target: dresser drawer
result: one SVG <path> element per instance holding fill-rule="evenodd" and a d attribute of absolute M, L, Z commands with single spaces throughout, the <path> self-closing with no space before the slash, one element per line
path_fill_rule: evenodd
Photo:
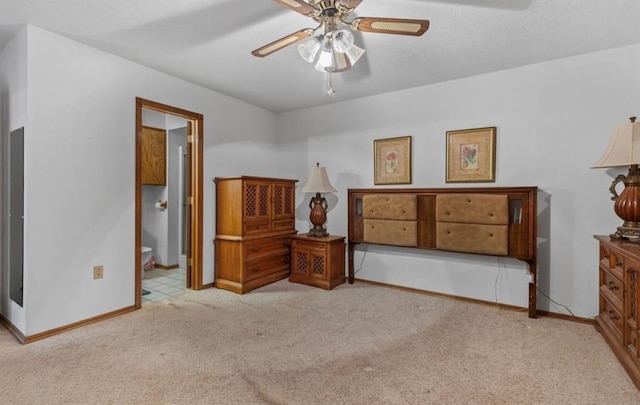
<path fill-rule="evenodd" d="M 602 295 L 600 295 L 600 306 L 601 310 L 600 317 L 609 327 L 615 334 L 618 340 L 622 342 L 623 331 L 624 327 L 624 318 L 618 309 Z"/>
<path fill-rule="evenodd" d="M 619 278 L 615 276 L 605 268 L 600 267 L 600 290 L 601 294 L 605 296 L 615 307 L 618 311 L 622 312 L 624 283 Z"/>
<path fill-rule="evenodd" d="M 295 220 L 293 219 L 284 219 L 286 220 L 281 220 L 273 221 L 272 225 L 273 231 L 287 230 L 291 230 L 295 229 Z"/>
<path fill-rule="evenodd" d="M 624 275 L 624 257 L 614 250 L 611 250 L 609 253 L 608 270 L 620 279 L 623 279 Z"/>
<path fill-rule="evenodd" d="M 248 222 L 243 225 L 244 234 L 249 235 L 259 233 L 268 232 L 270 229 L 270 223 L 269 221 L 266 221 L 262 222 Z"/>
<path fill-rule="evenodd" d="M 608 270 L 610 266 L 610 250 L 607 246 L 600 245 L 599 255 L 600 265 Z"/>
<path fill-rule="evenodd" d="M 270 274 L 270 273 L 285 269 L 289 270 L 290 256 L 288 251 L 284 253 L 253 260 L 247 262 L 245 268 L 245 280 L 249 281 Z"/>
<path fill-rule="evenodd" d="M 289 253 L 289 238 L 269 238 L 267 239 L 260 239 L 246 242 L 245 247 L 245 259 L 250 260 L 257 258 L 280 253 Z"/>
<path fill-rule="evenodd" d="M 313 240 L 292 240 L 292 248 L 301 249 L 308 251 L 314 251 L 320 253 L 326 252 L 327 247 L 326 243 L 311 241 Z"/>

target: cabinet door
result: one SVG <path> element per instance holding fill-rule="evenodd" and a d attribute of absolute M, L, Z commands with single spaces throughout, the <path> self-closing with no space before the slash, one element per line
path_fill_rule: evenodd
<path fill-rule="evenodd" d="M 327 265 L 325 256 L 323 254 L 319 254 L 303 249 L 295 249 L 293 254 L 292 273 L 293 274 L 304 276 L 311 279 L 327 280 Z"/>
<path fill-rule="evenodd" d="M 625 282 L 626 286 L 624 317 L 624 344 L 629 354 L 636 361 L 640 361 L 640 325 L 639 321 L 640 303 L 640 264 L 625 257 L 624 264 L 626 278 Z"/>
<path fill-rule="evenodd" d="M 141 181 L 143 185 L 166 185 L 166 130 L 148 127 L 143 127 L 141 141 Z"/>
<path fill-rule="evenodd" d="M 271 206 L 270 202 L 271 198 L 271 186 L 269 182 L 251 181 L 246 181 L 243 186 L 244 200 L 244 214 L 243 216 L 245 221 L 270 220 L 271 216 Z"/>
<path fill-rule="evenodd" d="M 295 215 L 295 188 L 293 184 L 289 182 L 274 182 L 272 186 L 273 206 L 273 220 L 293 218 Z"/>

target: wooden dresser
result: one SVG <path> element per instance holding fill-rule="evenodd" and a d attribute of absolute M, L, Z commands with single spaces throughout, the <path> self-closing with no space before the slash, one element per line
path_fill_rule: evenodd
<path fill-rule="evenodd" d="M 295 185 L 298 180 L 243 176 L 218 178 L 214 179 L 216 188 L 215 280 L 213 286 L 242 294 L 259 287 L 288 277 L 290 272 L 290 238 L 297 233 L 295 229 Z"/>
<path fill-rule="evenodd" d="M 292 268 L 289 281 L 310 285 L 330 290 L 346 281 L 345 270 L 345 236 L 334 236 L 316 237 L 304 235 L 297 235 L 291 239 Z"/>
<path fill-rule="evenodd" d="M 611 240 L 609 236 L 594 236 L 599 242 L 599 314 L 596 318 L 596 328 L 601 333 L 636 385 L 640 390 L 640 326 L 639 322 L 640 304 L 640 244 L 622 240 Z"/>

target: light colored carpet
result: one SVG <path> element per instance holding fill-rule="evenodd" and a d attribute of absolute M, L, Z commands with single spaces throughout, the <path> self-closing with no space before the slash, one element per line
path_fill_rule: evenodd
<path fill-rule="evenodd" d="M 174 298 L 145 305 L 141 310 L 23 346 L 5 329 L 0 329 L 0 402 L 8 404 L 457 404 L 640 404 L 640 394 L 594 326 L 549 318 L 529 319 L 525 313 L 391 289 L 358 282 L 327 291 L 283 280 L 241 296 L 218 289 L 188 292 Z"/>

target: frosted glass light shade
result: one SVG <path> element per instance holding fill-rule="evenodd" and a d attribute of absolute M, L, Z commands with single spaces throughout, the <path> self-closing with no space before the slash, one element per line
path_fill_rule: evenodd
<path fill-rule="evenodd" d="M 321 39 L 314 36 L 308 40 L 298 45 L 298 53 L 305 61 L 309 63 L 313 63 L 322 45 Z"/>
<path fill-rule="evenodd" d="M 352 33 L 348 30 L 343 29 L 333 32 L 333 47 L 335 51 L 342 53 L 346 53 L 354 44 L 354 37 Z"/>
<path fill-rule="evenodd" d="M 355 45 L 352 45 L 351 47 L 346 53 L 351 63 L 351 65 L 355 65 L 355 64 L 366 51 L 366 50 Z"/>
<path fill-rule="evenodd" d="M 612 136 L 608 146 L 602 157 L 591 168 L 600 168 L 626 166 L 640 164 L 640 123 L 631 122 L 617 126 Z"/>
<path fill-rule="evenodd" d="M 333 53 L 330 47 L 329 50 L 323 50 L 320 54 L 318 61 L 315 66 L 315 69 L 322 72 L 332 72 L 336 70 L 333 64 Z"/>

